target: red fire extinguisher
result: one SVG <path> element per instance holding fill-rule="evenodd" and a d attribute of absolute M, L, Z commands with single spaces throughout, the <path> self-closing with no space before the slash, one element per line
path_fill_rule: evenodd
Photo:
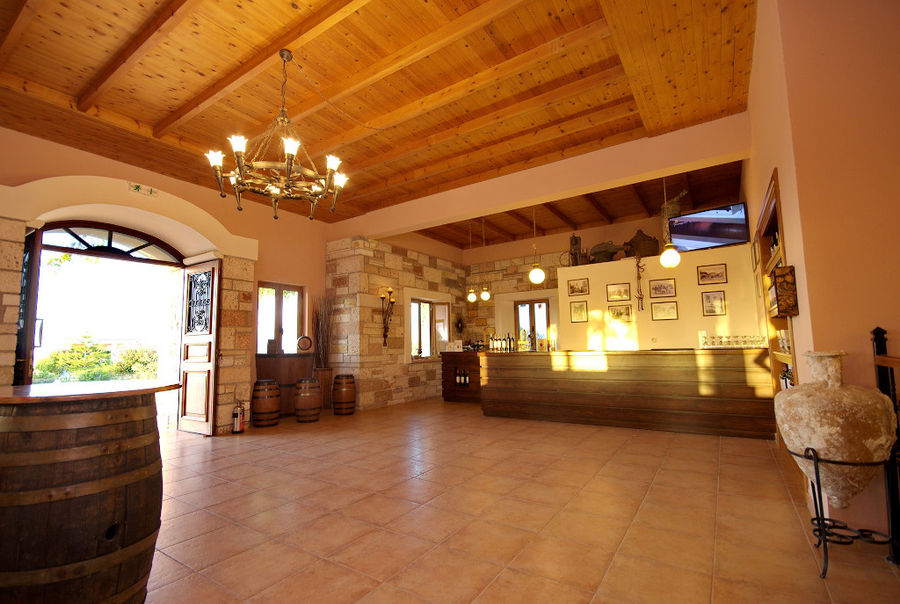
<path fill-rule="evenodd" d="M 245 409 L 242 403 L 239 402 L 235 407 L 232 414 L 233 420 L 233 433 L 239 434 L 244 432 L 245 424 Z"/>

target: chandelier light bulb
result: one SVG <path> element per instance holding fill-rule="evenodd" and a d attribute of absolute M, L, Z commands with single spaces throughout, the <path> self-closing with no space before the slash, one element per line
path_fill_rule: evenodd
<path fill-rule="evenodd" d="M 244 153 L 246 150 L 247 138 L 243 136 L 239 135 L 233 135 L 227 139 L 231 144 L 234 153 Z"/>
<path fill-rule="evenodd" d="M 466 298 L 468 302 L 472 303 L 476 302 L 477 298 L 476 294 L 474 290 L 475 289 L 470 289 L 469 288 L 468 293 Z"/>
<path fill-rule="evenodd" d="M 544 271 L 540 268 L 538 264 L 535 264 L 529 273 L 528 277 L 530 282 L 534 284 L 540 284 L 544 282 L 546 275 Z"/>
<path fill-rule="evenodd" d="M 300 141 L 292 138 L 282 138 L 284 149 L 285 155 L 296 156 L 298 150 L 300 145 Z"/>
<path fill-rule="evenodd" d="M 326 162 L 327 170 L 332 171 L 336 171 L 340 165 L 341 161 L 338 157 L 331 155 L 326 155 Z"/>
<path fill-rule="evenodd" d="M 491 296 L 491 295 L 487 287 L 485 286 L 480 294 L 480 296 L 481 300 L 486 301 L 490 300 Z"/>
<path fill-rule="evenodd" d="M 212 167 L 222 167 L 224 155 L 223 152 L 217 150 L 215 151 L 211 150 L 205 154 L 209 162 Z"/>
<path fill-rule="evenodd" d="M 680 262 L 680 254 L 672 243 L 666 243 L 664 249 L 660 257 L 660 264 L 665 268 L 675 268 Z"/>
<path fill-rule="evenodd" d="M 341 173 L 336 173 L 334 176 L 334 184 L 335 188 L 342 189 L 346 184 L 349 179 L 345 174 Z"/>

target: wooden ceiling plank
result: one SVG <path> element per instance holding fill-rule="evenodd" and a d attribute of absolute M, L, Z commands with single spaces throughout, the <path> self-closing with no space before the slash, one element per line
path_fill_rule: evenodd
<path fill-rule="evenodd" d="M 691 185 L 689 173 L 682 173 L 678 180 L 683 189 L 686 193 L 681 201 L 682 205 L 689 210 L 693 209 L 695 206 Z"/>
<path fill-rule="evenodd" d="M 438 233 L 435 233 L 433 229 L 423 229 L 416 232 L 439 242 L 459 249 L 463 249 L 463 245 L 456 241 L 447 237 L 443 236 Z"/>
<path fill-rule="evenodd" d="M 113 85 L 116 77 L 125 72 L 138 62 L 184 19 L 201 0 L 171 0 L 168 4 L 158 11 L 124 47 L 94 75 L 88 83 L 77 95 L 77 106 L 79 110 L 85 111 L 96 102 L 99 97 Z"/>
<path fill-rule="evenodd" d="M 459 39 L 480 29 L 495 19 L 523 4 L 524 0 L 489 0 L 427 35 L 379 60 L 356 73 L 354 77 L 322 90 L 321 94 L 327 101 L 317 94 L 287 110 L 291 120 L 298 121 L 352 94 L 393 74 Z"/>
<path fill-rule="evenodd" d="M 635 114 L 637 110 L 633 100 L 629 98 L 597 111 L 526 133 L 507 140 L 492 144 L 462 155 L 455 155 L 443 161 L 437 161 L 423 167 L 409 171 L 388 180 L 376 182 L 353 195 L 352 200 L 382 191 L 387 188 L 401 186 L 450 170 L 561 137 L 569 136 L 573 133 Z"/>
<path fill-rule="evenodd" d="M 26 30 L 42 4 L 44 0 L 21 0 L 20 5 L 16 12 L 16 17 L 0 42 L 0 70 L 2 70 L 17 44 Z"/>
<path fill-rule="evenodd" d="M 585 199 L 607 224 L 612 224 L 614 220 L 609 214 L 605 207 L 602 204 L 592 193 L 580 196 Z"/>
<path fill-rule="evenodd" d="M 260 74 L 271 66 L 270 62 L 282 48 L 289 46 L 300 47 L 321 35 L 340 22 L 368 4 L 372 0 L 333 0 L 311 16 L 282 34 L 274 41 L 248 59 L 217 81 L 161 120 L 154 127 L 154 136 L 161 137 L 192 118 Z"/>
<path fill-rule="evenodd" d="M 536 227 L 533 221 L 523 216 L 513 209 L 504 213 L 513 218 L 523 225 L 532 230 L 532 234 L 536 234 L 542 237 L 545 233 L 545 229 L 538 227 Z"/>
<path fill-rule="evenodd" d="M 628 185 L 628 189 L 632 196 L 639 205 L 643 210 L 645 217 L 649 217 L 652 213 L 650 207 L 645 199 L 638 189 L 636 188 L 634 184 L 630 184 L 632 185 Z"/>
<path fill-rule="evenodd" d="M 563 212 L 554 206 L 552 202 L 543 205 L 542 207 L 548 211 L 557 218 L 565 224 L 572 230 L 577 230 L 578 226 L 572 219 Z"/>
<path fill-rule="evenodd" d="M 327 153 L 340 147 L 363 139 L 376 133 L 372 128 L 390 128 L 457 101 L 563 52 L 596 37 L 609 37 L 609 28 L 605 21 L 595 21 L 492 67 L 484 70 L 419 99 L 413 101 L 367 122 L 368 127 L 356 125 L 338 136 L 312 148 L 314 153 Z M 536 104 L 550 104 L 553 98 L 567 98 L 588 90 L 583 81 L 596 79 L 596 86 L 625 77 L 623 68 L 616 66 L 597 75 L 581 79 L 561 88 L 580 92 L 560 92 L 558 97 L 553 97 L 552 90 L 542 102 L 535 101 Z M 457 128 L 452 128 L 428 138 L 428 146 L 457 134 Z M 399 155 L 393 159 L 412 153 L 421 147 L 421 140 L 417 139 L 414 143 L 418 146 L 407 151 L 405 147 L 398 151 Z M 470 130 L 480 126 L 472 125 Z M 523 109 L 527 102 L 522 103 Z"/>
<path fill-rule="evenodd" d="M 511 241 L 516 240 L 516 235 L 498 226 L 483 216 L 482 219 L 484 226 L 505 238 Z"/>

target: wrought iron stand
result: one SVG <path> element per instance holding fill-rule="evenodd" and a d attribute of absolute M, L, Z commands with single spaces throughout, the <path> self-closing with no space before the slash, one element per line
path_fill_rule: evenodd
<path fill-rule="evenodd" d="M 813 461 L 815 476 L 815 481 L 810 481 L 815 515 L 811 520 L 814 535 L 817 539 L 816 548 L 822 545 L 823 557 L 823 566 L 820 578 L 825 578 L 829 565 L 828 543 L 843 545 L 849 545 L 858 539 L 865 542 L 877 544 L 891 544 L 891 537 L 886 534 L 868 529 L 855 529 L 850 527 L 842 521 L 824 516 L 824 509 L 819 468 L 819 464 L 827 464 L 851 466 L 885 466 L 889 460 L 870 462 L 850 462 L 835 460 L 821 459 L 814 448 L 808 446 L 802 454 L 788 450 L 791 455 Z"/>

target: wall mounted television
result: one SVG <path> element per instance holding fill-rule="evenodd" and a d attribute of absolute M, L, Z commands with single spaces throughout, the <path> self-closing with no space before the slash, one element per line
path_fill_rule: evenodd
<path fill-rule="evenodd" d="M 679 251 L 686 251 L 732 245 L 749 242 L 749 230 L 746 207 L 745 203 L 738 203 L 718 208 L 693 212 L 668 219 L 672 243 Z"/>

